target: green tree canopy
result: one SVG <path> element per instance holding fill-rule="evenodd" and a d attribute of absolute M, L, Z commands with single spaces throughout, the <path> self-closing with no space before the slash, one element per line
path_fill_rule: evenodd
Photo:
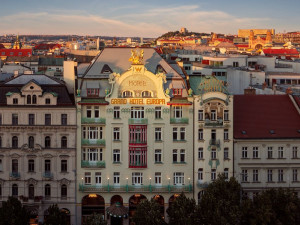
<path fill-rule="evenodd" d="M 44 224 L 47 225 L 66 225 L 67 223 L 67 217 L 65 213 L 61 211 L 57 205 L 58 204 L 54 204 L 50 206 L 49 206 L 47 210 L 48 211 L 48 215 L 47 216 Z"/>
<path fill-rule="evenodd" d="M 85 225 L 106 225 L 107 223 L 108 222 L 104 220 L 104 218 L 103 214 L 95 213 L 91 214 L 93 215 L 88 216 L 84 224 Z"/>

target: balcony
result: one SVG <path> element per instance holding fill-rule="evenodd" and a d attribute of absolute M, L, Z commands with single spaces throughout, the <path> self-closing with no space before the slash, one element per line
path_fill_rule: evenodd
<path fill-rule="evenodd" d="M 53 173 L 49 172 L 44 172 L 43 174 L 43 178 L 48 179 L 53 179 Z"/>
<path fill-rule="evenodd" d="M 197 183 L 197 187 L 200 188 L 207 188 L 209 184 L 208 182 L 203 182 L 203 180 L 198 180 Z"/>
<path fill-rule="evenodd" d="M 81 167 L 84 168 L 105 168 L 106 166 L 105 161 L 83 161 L 82 159 L 81 163 Z"/>
<path fill-rule="evenodd" d="M 104 118 L 88 118 L 85 117 L 81 118 L 81 123 L 84 124 L 104 124 L 105 126 L 106 122 L 106 119 Z"/>
<path fill-rule="evenodd" d="M 133 163 L 135 162 L 130 162 L 129 164 L 129 168 L 147 168 L 147 163 L 145 162 L 146 163 L 141 162 L 137 162 Z"/>
<path fill-rule="evenodd" d="M 82 145 L 86 145 L 99 146 L 105 146 L 105 140 L 103 139 L 82 139 Z"/>
<path fill-rule="evenodd" d="M 19 179 L 20 177 L 20 173 L 18 172 L 11 172 L 10 175 L 11 178 L 15 179 Z"/>
<path fill-rule="evenodd" d="M 185 185 L 165 185 L 161 186 L 151 185 L 123 185 L 119 186 L 109 185 L 91 185 L 79 184 L 79 191 L 82 192 L 88 193 L 101 192 L 131 192 L 136 193 L 134 192 L 143 193 L 182 193 L 180 192 L 190 193 L 194 190 L 191 184 Z"/>
<path fill-rule="evenodd" d="M 128 124 L 148 124 L 148 119 L 146 118 L 129 118 L 128 120 Z"/>
<path fill-rule="evenodd" d="M 210 139 L 209 144 L 210 146 L 214 146 L 220 148 L 220 140 L 218 139 Z"/>
<path fill-rule="evenodd" d="M 205 119 L 205 123 L 204 124 L 205 126 L 214 127 L 223 126 L 223 121 L 222 119 L 214 120 Z"/>
<path fill-rule="evenodd" d="M 170 118 L 170 124 L 188 124 L 189 123 L 189 119 L 187 118 Z"/>

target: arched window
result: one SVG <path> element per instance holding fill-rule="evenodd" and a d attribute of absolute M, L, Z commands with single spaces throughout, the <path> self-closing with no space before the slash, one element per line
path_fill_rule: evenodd
<path fill-rule="evenodd" d="M 32 98 L 32 104 L 36 104 L 37 103 L 37 99 L 36 95 L 33 95 Z"/>
<path fill-rule="evenodd" d="M 27 104 L 31 104 L 31 95 L 27 95 Z"/>
<path fill-rule="evenodd" d="M 64 135 L 61 139 L 61 148 L 67 148 L 67 137 L 65 136 Z"/>
<path fill-rule="evenodd" d="M 12 159 L 12 173 L 18 173 L 18 160 L 16 159 Z"/>
<path fill-rule="evenodd" d="M 50 148 L 51 146 L 51 140 L 49 136 L 46 136 L 45 139 L 45 148 Z"/>
<path fill-rule="evenodd" d="M 50 184 L 46 184 L 45 187 L 45 197 L 46 199 L 50 199 L 51 197 L 51 188 Z"/>
<path fill-rule="evenodd" d="M 149 91 L 143 91 L 142 93 L 142 97 L 148 98 L 152 97 L 152 93 Z"/>
<path fill-rule="evenodd" d="M 130 91 L 125 91 L 122 93 L 122 97 L 127 98 L 133 97 L 133 93 Z"/>
<path fill-rule="evenodd" d="M 12 196 L 14 197 L 18 197 L 18 185 L 17 184 L 13 184 L 12 187 Z"/>
<path fill-rule="evenodd" d="M 34 148 L 34 137 L 32 136 L 31 135 L 28 139 L 28 144 L 29 148 Z"/>
<path fill-rule="evenodd" d="M 67 185 L 63 184 L 61 187 L 61 198 L 67 198 Z"/>
<path fill-rule="evenodd" d="M 18 137 L 17 136 L 13 136 L 12 139 L 12 148 L 18 148 Z"/>
<path fill-rule="evenodd" d="M 0 198 L 2 195 L 2 185 L 0 183 Z"/>
<path fill-rule="evenodd" d="M 0 135 L 0 149 L 2 146 L 2 137 Z"/>
<path fill-rule="evenodd" d="M 28 195 L 29 199 L 34 199 L 34 185 L 32 184 L 30 184 L 28 190 Z"/>

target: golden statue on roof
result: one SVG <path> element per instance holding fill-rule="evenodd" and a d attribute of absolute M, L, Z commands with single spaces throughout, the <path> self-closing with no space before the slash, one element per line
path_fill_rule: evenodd
<path fill-rule="evenodd" d="M 131 58 L 130 56 L 129 61 L 133 62 L 132 63 L 132 65 L 138 65 L 143 64 L 144 51 L 143 49 L 139 51 L 136 50 L 138 49 L 132 49 L 131 52 Z"/>

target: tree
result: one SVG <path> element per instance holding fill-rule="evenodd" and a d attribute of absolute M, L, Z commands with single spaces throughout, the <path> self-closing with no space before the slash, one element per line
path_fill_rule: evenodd
<path fill-rule="evenodd" d="M 270 189 L 263 192 L 255 196 L 253 200 L 253 210 L 256 220 L 256 224 L 271 225 L 293 225 L 300 224 L 300 201 L 298 197 L 294 195 L 291 190 L 279 188 L 280 189 Z"/>
<path fill-rule="evenodd" d="M 30 218 L 30 214 L 28 210 L 24 207 L 18 199 L 13 197 L 9 197 L 7 201 L 2 202 L 2 206 L 0 209 L 0 225 L 23 225 L 29 223 Z"/>
<path fill-rule="evenodd" d="M 225 225 L 238 224 L 240 223 L 241 215 L 240 202 L 241 204 L 241 187 L 239 183 L 232 177 L 227 181 L 224 175 L 219 175 L 217 179 L 213 183 L 209 184 L 202 197 L 198 208 L 198 212 L 197 216 L 202 224 L 221 225 L 219 224 Z"/>
<path fill-rule="evenodd" d="M 48 214 L 45 220 L 45 225 L 63 225 L 67 224 L 67 217 L 65 213 L 61 211 L 57 205 L 58 204 L 54 204 L 52 205 L 47 208 Z"/>
<path fill-rule="evenodd" d="M 165 224 L 160 211 L 161 207 L 153 198 L 151 201 L 147 200 L 144 200 L 139 203 L 137 207 L 137 209 L 134 215 L 133 220 L 134 221 L 136 225 L 160 225 Z"/>
<path fill-rule="evenodd" d="M 92 215 L 88 216 L 88 217 L 85 222 L 84 224 L 87 225 L 105 225 L 108 223 L 104 220 L 103 216 L 104 218 L 103 214 L 95 213 L 95 211 Z"/>
<path fill-rule="evenodd" d="M 190 199 L 188 198 L 182 193 L 175 199 L 167 210 L 167 211 L 169 218 L 169 224 L 172 225 L 191 225 L 195 224 L 196 218 L 196 203 L 194 199 Z"/>

